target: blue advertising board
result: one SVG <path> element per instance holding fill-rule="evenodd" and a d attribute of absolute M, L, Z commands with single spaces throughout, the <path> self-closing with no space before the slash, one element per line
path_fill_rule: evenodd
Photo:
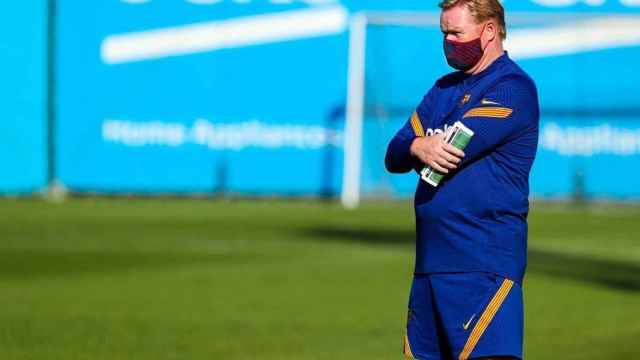
<path fill-rule="evenodd" d="M 545 118 L 541 124 L 539 150 L 531 177 L 532 191 L 534 195 L 544 197 L 563 197 L 570 194 L 595 198 L 612 198 L 617 199 L 640 198 L 640 174 L 637 170 L 637 166 L 640 162 L 640 117 L 624 119 L 618 118 L 595 117 L 587 119 L 583 117 L 558 117 Z"/>
<path fill-rule="evenodd" d="M 328 187 L 338 188 L 338 175 L 326 178 L 327 158 L 342 142 L 331 123 L 332 113 L 344 103 L 346 76 L 345 28 L 348 14 L 342 6 L 319 6 L 311 8 L 303 3 L 272 5 L 261 3 L 242 6 L 229 2 L 206 7 L 189 1 L 145 2 L 102 0 L 100 4 L 62 0 L 58 20 L 60 40 L 58 74 L 64 80 L 59 82 L 58 177 L 68 187 L 77 191 L 130 192 L 204 192 L 224 191 L 243 193 L 314 194 Z"/>
<path fill-rule="evenodd" d="M 57 66 L 57 105 L 56 150 L 57 178 L 73 191 L 157 193 L 206 193 L 220 191 L 245 194 L 307 195 L 340 192 L 344 138 L 343 134 L 348 68 L 350 15 L 363 11 L 419 11 L 437 20 L 437 2 L 397 1 L 380 2 L 317 0 L 300 1 L 105 0 L 85 2 L 59 0 Z M 639 156 L 637 150 L 620 150 L 616 144 L 619 135 L 632 144 L 640 126 L 639 97 L 634 88 L 640 75 L 630 70 L 640 53 L 640 2 L 633 0 L 507 0 L 509 36 L 506 48 L 537 82 L 539 89 L 543 116 L 540 151 L 532 176 L 532 193 L 541 196 L 569 196 L 579 184 L 592 196 L 617 197 L 640 197 L 640 172 L 628 174 L 629 186 L 618 186 L 604 180 L 606 173 L 599 170 L 603 160 L 619 171 L 629 172 Z M 369 29 L 367 53 L 367 103 L 388 112 L 382 129 L 377 114 L 365 118 L 365 143 L 363 192 L 378 192 L 381 182 L 389 181 L 392 194 L 408 195 L 416 184 L 413 175 L 386 180 L 381 160 L 388 139 L 434 81 L 448 71 L 441 53 L 441 36 L 436 22 L 430 27 Z M 559 146 L 557 138 L 592 139 L 593 152 Z"/>
<path fill-rule="evenodd" d="M 0 23 L 0 57 L 1 61 L 0 76 L 3 80 L 0 86 L 0 97 L 2 101 L 0 128 L 0 194 L 24 194 L 41 190 L 47 185 L 47 119 L 46 115 L 47 93 L 47 39 L 46 35 L 47 21 L 46 0 L 28 0 L 0 6 L 6 15 Z"/>

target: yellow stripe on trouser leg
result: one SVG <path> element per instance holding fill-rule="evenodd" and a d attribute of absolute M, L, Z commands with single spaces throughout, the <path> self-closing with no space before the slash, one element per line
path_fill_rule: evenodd
<path fill-rule="evenodd" d="M 403 352 L 406 358 L 409 359 L 415 359 L 412 353 L 409 341 L 407 335 L 404 336 L 403 347 Z"/>
<path fill-rule="evenodd" d="M 414 112 L 411 117 L 410 121 L 415 135 L 418 137 L 424 137 L 425 133 L 421 122 L 417 113 L 418 112 Z"/>
<path fill-rule="evenodd" d="M 472 353 L 481 337 L 493 319 L 499 309 L 508 295 L 514 283 L 512 280 L 505 279 L 499 289 L 490 302 L 474 327 L 459 357 L 459 360 L 467 360 L 471 353 Z"/>

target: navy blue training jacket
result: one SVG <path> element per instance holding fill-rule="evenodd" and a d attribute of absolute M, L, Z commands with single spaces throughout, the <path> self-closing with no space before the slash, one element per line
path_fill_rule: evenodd
<path fill-rule="evenodd" d="M 456 72 L 439 79 L 426 95 L 411 117 L 390 142 L 385 159 L 386 169 L 393 173 L 403 173 L 421 169 L 424 165 L 410 154 L 410 146 L 417 136 L 429 136 L 444 131 L 456 121 L 460 121 L 476 133 L 464 151 L 466 155 L 458 169 L 448 174 L 440 185 L 436 188 L 419 179 L 415 197 L 416 229 L 417 233 L 415 273 L 491 272 L 521 283 L 526 266 L 528 198 L 529 192 L 529 174 L 536 154 L 539 128 L 539 107 L 536 86 L 530 77 L 505 53 L 481 73 L 471 76 L 461 72 Z"/>

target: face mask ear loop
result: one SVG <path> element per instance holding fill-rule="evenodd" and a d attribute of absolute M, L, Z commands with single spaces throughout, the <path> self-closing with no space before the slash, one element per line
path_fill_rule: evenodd
<path fill-rule="evenodd" d="M 483 26 L 482 30 L 479 36 L 480 41 L 481 45 L 481 48 L 484 56 L 485 51 L 489 44 L 489 42 L 486 43 L 483 49 L 482 44 L 482 35 L 483 35 L 485 30 L 488 23 L 485 23 Z"/>

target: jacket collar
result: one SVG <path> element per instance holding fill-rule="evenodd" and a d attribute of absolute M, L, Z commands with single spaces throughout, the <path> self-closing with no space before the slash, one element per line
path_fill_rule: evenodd
<path fill-rule="evenodd" d="M 496 72 L 499 69 L 507 62 L 510 60 L 509 56 L 507 51 L 503 51 L 505 52 L 495 60 L 485 69 L 481 72 L 477 74 L 471 75 L 467 75 L 463 82 L 465 86 L 472 86 L 485 77 Z"/>

